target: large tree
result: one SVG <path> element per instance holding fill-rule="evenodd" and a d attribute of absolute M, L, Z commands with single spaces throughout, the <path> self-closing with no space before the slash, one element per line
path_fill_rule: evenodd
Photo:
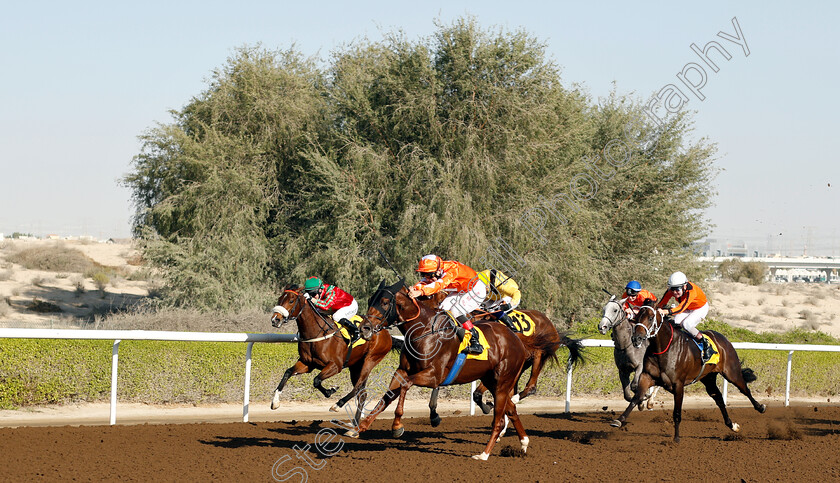
<path fill-rule="evenodd" d="M 597 102 L 577 90 L 563 87 L 558 67 L 546 56 L 544 44 L 523 31 L 483 30 L 470 18 L 439 26 L 432 37 L 412 42 L 397 32 L 378 42 L 360 41 L 335 52 L 323 70 L 294 51 L 276 52 L 244 47 L 214 77 L 208 89 L 175 115 L 174 123 L 154 127 L 143 137 L 144 149 L 134 160 L 135 171 L 126 177 L 138 208 L 135 225 L 149 259 L 167 275 L 167 301 L 210 309 L 233 308 L 269 300 L 276 285 L 314 274 L 345 287 L 361 300 L 389 273 L 376 250 L 383 250 L 402 274 L 410 277 L 420 255 L 435 253 L 480 268 L 514 269 L 527 305 L 560 317 L 586 313 L 601 300 L 600 286 L 613 288 L 631 278 L 658 285 L 674 267 L 693 271 L 692 245 L 707 229 L 703 211 L 710 201 L 713 145 L 686 140 L 690 125 L 685 115 L 674 115 L 665 125 L 650 125 L 638 101 L 618 94 Z M 627 126 L 647 143 L 623 143 L 627 162 L 607 164 L 608 155 L 615 157 L 615 140 L 627 140 Z"/>

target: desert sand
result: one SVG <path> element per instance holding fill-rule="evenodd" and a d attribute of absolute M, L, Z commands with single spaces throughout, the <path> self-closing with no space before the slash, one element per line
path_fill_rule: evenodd
<path fill-rule="evenodd" d="M 88 327 L 94 319 L 111 310 L 136 304 L 149 294 L 156 282 L 129 276 L 142 268 L 137 266 L 138 252 L 132 245 L 86 241 L 6 240 L 0 243 L 0 327 L 40 327 L 69 328 Z M 757 332 L 782 332 L 792 329 L 819 330 L 840 338 L 840 285 L 797 283 L 768 283 L 758 286 L 732 282 L 710 281 L 701 284 L 709 297 L 711 306 L 710 317 Z M 6 259 L 10 254 L 28 247 L 59 244 L 80 250 L 91 259 L 126 275 L 113 278 L 101 293 L 90 278 L 83 279 L 84 292 L 77 291 L 76 284 L 83 274 L 47 272 L 27 269 Z M 35 298 L 58 305 L 60 312 L 38 313 L 29 308 Z M 659 296 L 663 290 L 656 287 L 647 287 Z"/>

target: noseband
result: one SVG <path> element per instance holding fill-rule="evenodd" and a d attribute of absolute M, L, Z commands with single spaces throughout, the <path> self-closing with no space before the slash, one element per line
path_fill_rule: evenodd
<path fill-rule="evenodd" d="M 618 301 L 612 300 L 607 303 L 607 305 L 605 308 L 605 314 L 602 318 L 606 318 L 611 322 L 607 329 L 612 329 L 618 325 L 625 320 L 627 320 L 627 316 L 624 310 L 621 306 Z M 619 310 L 617 310 L 618 316 L 616 321 L 606 316 L 606 308 L 611 304 L 615 304 Z"/>

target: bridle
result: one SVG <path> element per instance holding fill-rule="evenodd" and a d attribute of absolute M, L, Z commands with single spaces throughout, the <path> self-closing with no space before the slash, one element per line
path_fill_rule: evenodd
<path fill-rule="evenodd" d="M 381 331 L 392 327 L 396 327 L 416 319 L 420 316 L 421 308 L 415 299 L 408 297 L 412 301 L 417 309 L 417 314 L 413 317 L 404 320 L 398 313 L 396 299 L 399 289 L 393 291 L 391 287 L 386 288 L 382 286 L 371 298 L 371 302 L 376 301 L 375 303 L 369 303 L 369 307 L 375 308 L 382 316 L 376 317 L 368 314 L 365 318 L 376 320 L 375 326 L 371 328 L 371 336 Z M 389 295 L 391 301 L 387 310 L 383 311 L 381 302 L 382 296 L 382 292 Z"/>
<path fill-rule="evenodd" d="M 310 307 L 315 315 L 316 322 L 323 335 L 312 339 L 300 340 L 300 333 L 297 334 L 300 342 L 315 342 L 328 339 L 340 333 L 340 329 L 328 320 L 323 317 L 314 306 L 311 301 L 307 299 L 304 295 L 294 290 L 289 289 L 285 289 L 284 293 L 292 294 L 295 298 L 294 304 L 288 312 L 288 316 L 286 316 L 274 327 L 278 327 L 286 322 L 297 322 L 297 318 L 301 315 L 304 307 L 300 300 L 303 299 Z M 274 324 L 275 320 L 273 317 L 272 321 Z"/>
<path fill-rule="evenodd" d="M 605 307 L 605 315 L 601 318 L 605 318 L 611 322 L 607 329 L 612 329 L 627 319 L 627 315 L 623 309 L 618 301 L 614 300 L 610 300 Z M 606 316 L 606 308 L 611 304 L 615 304 L 617 306 L 617 310 L 618 316 L 616 321 L 611 318 Z"/>
<path fill-rule="evenodd" d="M 641 326 L 645 330 L 646 334 L 646 339 L 650 339 L 656 336 L 663 325 L 664 318 L 660 318 L 657 320 L 657 314 L 656 310 L 652 307 L 648 305 L 644 305 L 640 307 L 640 314 L 642 310 L 650 310 L 652 314 L 653 321 L 649 327 L 643 324 L 638 322 L 634 324 L 634 328 Z"/>

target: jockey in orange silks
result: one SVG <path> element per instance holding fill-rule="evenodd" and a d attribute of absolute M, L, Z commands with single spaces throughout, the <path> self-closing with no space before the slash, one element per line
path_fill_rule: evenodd
<path fill-rule="evenodd" d="M 436 255 L 427 255 L 420 260 L 417 270 L 421 277 L 421 281 L 408 290 L 411 297 L 434 294 L 444 290 L 454 290 L 440 304 L 440 308 L 448 313 L 461 327 L 471 332 L 470 345 L 464 350 L 468 353 L 479 354 L 483 351 L 477 331 L 469 318 L 469 313 L 479 308 L 486 297 L 487 289 L 484 283 L 479 280 L 475 271 L 468 266 L 456 261 L 443 260 Z"/>

